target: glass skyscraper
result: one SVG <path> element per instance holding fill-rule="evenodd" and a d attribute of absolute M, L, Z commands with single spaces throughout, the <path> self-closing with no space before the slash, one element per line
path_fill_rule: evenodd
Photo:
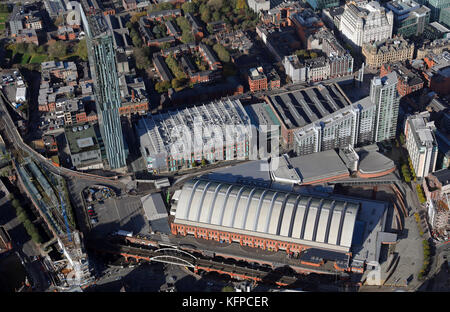
<path fill-rule="evenodd" d="M 112 33 L 106 21 L 102 15 L 96 15 L 86 16 L 82 10 L 82 18 L 87 40 L 87 45 L 90 67 L 95 89 L 95 98 L 100 130 L 107 159 L 110 169 L 116 169 L 126 166 L 126 155 L 120 118 L 119 109 L 121 103 L 118 76 L 116 65 L 116 58 L 113 43 Z"/>

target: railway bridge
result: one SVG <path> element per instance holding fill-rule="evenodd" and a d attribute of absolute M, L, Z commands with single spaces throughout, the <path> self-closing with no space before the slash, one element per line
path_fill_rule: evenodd
<path fill-rule="evenodd" d="M 298 278 L 297 274 L 291 271 L 286 272 L 284 267 L 275 270 L 265 267 L 258 267 L 242 266 L 215 261 L 212 259 L 208 259 L 197 257 L 186 251 L 173 247 L 158 248 L 153 246 L 131 246 L 129 242 L 119 241 L 112 242 L 110 241 L 89 241 L 88 247 L 96 252 L 115 254 L 124 257 L 126 261 L 133 259 L 140 261 L 157 262 L 165 263 L 183 266 L 191 268 L 196 273 L 200 271 L 213 272 L 228 275 L 232 278 L 239 279 L 245 279 L 257 282 L 263 282 L 274 283 L 280 286 L 285 286 L 290 285 L 296 282 Z"/>

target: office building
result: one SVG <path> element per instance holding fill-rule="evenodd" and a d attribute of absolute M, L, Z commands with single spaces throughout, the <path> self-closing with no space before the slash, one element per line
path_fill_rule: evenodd
<path fill-rule="evenodd" d="M 362 53 L 365 59 L 365 64 L 370 67 L 375 68 L 380 68 L 383 64 L 396 62 L 400 61 L 411 60 L 413 59 L 414 51 L 414 43 L 400 37 L 371 43 L 367 43 L 362 46 Z"/>
<path fill-rule="evenodd" d="M 99 15 L 94 15 L 86 16 L 81 9 L 83 23 L 87 38 L 88 53 L 90 66 L 95 89 L 95 96 L 99 125 L 105 154 L 110 168 L 115 169 L 121 168 L 126 166 L 126 152 L 123 137 L 119 111 L 121 104 L 120 92 L 118 74 L 116 64 L 116 55 L 112 36 L 112 32 L 103 16 Z"/>
<path fill-rule="evenodd" d="M 68 146 L 72 164 L 77 170 L 98 169 L 102 169 L 103 167 L 101 152 L 95 128 L 91 125 L 86 123 L 87 124 L 79 124 L 75 126 L 71 126 L 65 127 L 65 136 Z"/>
<path fill-rule="evenodd" d="M 386 12 L 385 8 L 381 7 L 379 3 L 374 1 L 368 2 L 370 3 L 362 2 L 358 3 L 350 2 L 345 5 L 344 12 L 341 17 L 339 28 L 340 31 L 347 41 L 356 47 L 360 47 L 365 43 L 384 40 L 392 37 L 394 18 L 392 11 Z"/>
<path fill-rule="evenodd" d="M 440 14 L 439 23 L 443 25 L 448 28 L 450 28 L 450 7 L 443 9 Z"/>
<path fill-rule="evenodd" d="M 418 114 L 408 117 L 405 124 L 406 147 L 408 151 L 416 176 L 416 177 L 421 178 L 428 176 L 428 174 L 434 172 L 436 164 L 438 149 L 434 133 L 435 129 L 434 122 L 429 122 L 430 112 L 423 112 Z"/>
<path fill-rule="evenodd" d="M 431 11 L 428 7 L 421 5 L 416 2 L 412 0 L 395 0 L 387 3 L 386 7 L 394 13 L 394 34 L 400 35 L 406 37 L 414 36 L 418 36 L 424 32 L 425 26 L 429 24 L 430 18 L 430 11 Z"/>
<path fill-rule="evenodd" d="M 339 0 L 307 0 L 307 3 L 315 10 L 320 10 L 333 7 L 339 6 Z"/>
<path fill-rule="evenodd" d="M 434 40 L 438 39 L 447 38 L 450 34 L 450 29 L 449 29 L 443 25 L 437 22 L 433 22 L 426 26 L 426 27 L 423 34 L 423 37 L 430 40 Z"/>
<path fill-rule="evenodd" d="M 431 21 L 439 21 L 442 10 L 450 7 L 450 1 L 446 0 L 426 0 L 426 6 L 431 9 Z"/>

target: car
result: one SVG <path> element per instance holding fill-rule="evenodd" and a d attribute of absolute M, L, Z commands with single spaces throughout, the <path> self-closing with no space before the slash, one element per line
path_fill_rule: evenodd
<path fill-rule="evenodd" d="M 90 211 L 88 212 L 91 217 L 98 215 L 93 211 Z"/>
<path fill-rule="evenodd" d="M 98 219 L 96 218 L 92 218 L 91 220 L 91 224 L 97 224 L 98 223 Z"/>

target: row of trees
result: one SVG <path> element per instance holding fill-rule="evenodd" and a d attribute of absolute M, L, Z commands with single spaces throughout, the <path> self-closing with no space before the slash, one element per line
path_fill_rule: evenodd
<path fill-rule="evenodd" d="M 43 240 L 38 231 L 36 227 L 31 221 L 27 213 L 23 208 L 20 203 L 18 199 L 14 198 L 14 194 L 11 194 L 11 200 L 12 198 L 11 204 L 15 210 L 18 218 L 23 224 L 26 231 L 33 241 L 38 244 L 43 242 Z"/>
<path fill-rule="evenodd" d="M 87 61 L 88 57 L 86 42 L 86 39 L 82 39 L 76 44 L 72 46 L 72 44 L 68 42 L 61 41 L 57 41 L 51 44 L 42 45 L 38 46 L 32 43 L 27 43 L 23 42 L 9 45 L 8 48 L 10 50 L 15 54 L 28 54 L 32 56 L 46 56 L 46 59 L 53 60 L 61 60 L 66 58 L 71 55 L 73 56 L 77 56 L 84 61 Z"/>
<path fill-rule="evenodd" d="M 426 199 L 423 188 L 420 184 L 418 184 L 416 185 L 417 195 L 420 203 L 422 204 L 426 202 Z"/>
<path fill-rule="evenodd" d="M 234 27 L 235 30 L 240 29 L 247 29 L 251 27 L 255 27 L 258 19 L 257 14 L 250 10 L 245 0 L 192 0 L 194 1 L 184 3 L 181 7 L 184 13 L 194 13 L 198 12 L 201 20 L 206 23 L 222 21 Z M 211 33 L 211 28 L 207 30 Z"/>
<path fill-rule="evenodd" d="M 430 252 L 431 254 L 429 242 L 427 240 L 423 240 L 423 253 L 424 259 L 422 268 L 418 275 L 418 279 L 421 280 L 423 280 L 428 272 L 430 263 Z"/>

